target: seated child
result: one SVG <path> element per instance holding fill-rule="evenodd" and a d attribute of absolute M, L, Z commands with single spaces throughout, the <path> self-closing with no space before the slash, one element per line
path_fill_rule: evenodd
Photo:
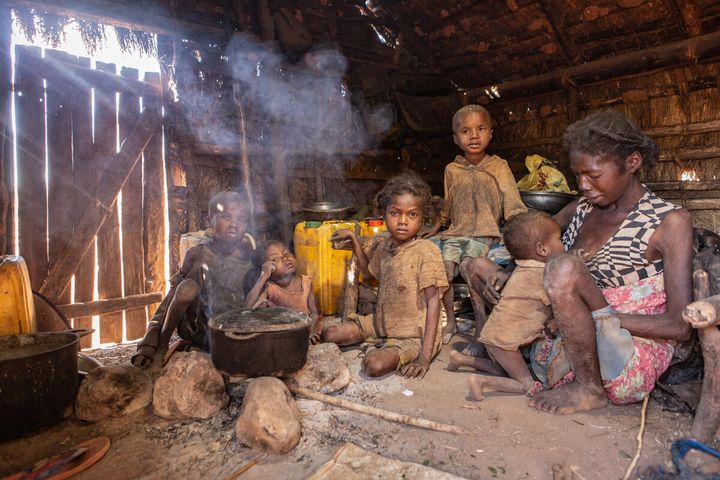
<path fill-rule="evenodd" d="M 245 234 L 248 220 L 246 200 L 239 192 L 227 191 L 214 195 L 209 202 L 209 212 L 212 236 L 198 245 L 188 250 L 181 268 L 171 279 L 171 288 L 151 320 L 144 338 L 139 342 L 136 353 L 131 360 L 134 365 L 144 369 L 155 363 L 157 367 L 162 367 L 162 360 L 174 330 L 184 340 L 197 347 L 205 350 L 209 349 L 206 331 L 208 318 L 242 306 L 245 299 L 243 284 L 245 276 L 251 268 L 252 243 Z"/>
<path fill-rule="evenodd" d="M 362 364 L 363 372 L 372 377 L 378 377 L 395 370 L 407 377 L 424 378 L 431 361 L 441 348 L 439 315 L 441 297 L 448 285 L 440 252 L 433 242 L 417 238 L 430 198 L 430 187 L 414 173 L 406 173 L 392 178 L 378 194 L 376 200 L 384 216 L 390 236 L 379 239 L 369 258 L 364 252 L 359 238 L 351 230 L 338 230 L 333 234 L 332 241 L 351 240 L 361 271 L 366 278 L 374 277 L 379 281 L 377 306 L 373 315 L 353 317 L 323 330 L 322 340 L 343 346 L 357 344 L 367 340 L 376 340 L 376 348 L 368 350 Z"/>
<path fill-rule="evenodd" d="M 254 255 L 254 263 L 260 264 L 260 274 L 245 299 L 245 307 L 254 308 L 275 306 L 289 308 L 308 315 L 313 322 L 311 342 L 316 343 L 319 338 L 320 318 L 315 297 L 313 293 L 311 279 L 308 275 L 296 275 L 296 258 L 283 242 L 276 240 L 272 240 L 265 243 Z"/>
<path fill-rule="evenodd" d="M 503 233 L 506 246 L 514 258 L 517 265 L 501 293 L 500 299 L 490 315 L 478 339 L 485 345 L 492 360 L 467 356 L 455 351 L 451 352 L 448 370 L 455 370 L 460 366 L 469 366 L 492 375 L 474 375 L 469 379 L 471 396 L 477 400 L 483 400 L 483 388 L 489 387 L 499 391 L 533 395 L 542 389 L 543 385 L 534 379 L 520 350 L 545 337 L 544 332 L 552 316 L 552 307 L 543 285 L 545 261 L 552 255 L 564 252 L 560 237 L 560 226 L 547 214 L 537 211 L 528 211 L 512 218 L 506 225 Z M 505 374 L 511 378 L 502 378 Z"/>
<path fill-rule="evenodd" d="M 526 210 L 518 191 L 514 177 L 506 161 L 495 155 L 486 154 L 486 149 L 492 137 L 492 120 L 488 111 L 483 106 L 470 104 L 460 109 L 453 115 L 452 124 L 454 142 L 463 152 L 445 167 L 444 178 L 445 195 L 443 209 L 439 219 L 427 236 L 438 234 L 441 223 L 449 223 L 449 227 L 435 238 L 442 242 L 442 252 L 447 278 L 450 286 L 443 299 L 448 319 L 442 342 L 449 343 L 456 326 L 453 308 L 452 280 L 459 272 L 469 285 L 469 265 L 474 258 L 488 256 L 491 248 L 501 241 L 500 222 Z M 476 332 L 480 332 L 485 322 L 484 303 L 479 294 L 471 289 L 470 294 L 476 321 Z M 475 347 L 475 357 L 481 352 Z"/>

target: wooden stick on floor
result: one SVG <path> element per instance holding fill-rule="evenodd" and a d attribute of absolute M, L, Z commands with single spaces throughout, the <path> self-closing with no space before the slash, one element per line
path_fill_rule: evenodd
<path fill-rule="evenodd" d="M 470 434 L 467 430 L 457 426 L 445 424 L 422 418 L 399 414 L 378 408 L 360 404 L 344 399 L 320 393 L 300 386 L 294 385 L 289 382 L 288 386 L 291 391 L 296 394 L 311 399 L 350 410 L 385 419 L 386 420 L 432 430 L 449 433 L 458 434 Z"/>

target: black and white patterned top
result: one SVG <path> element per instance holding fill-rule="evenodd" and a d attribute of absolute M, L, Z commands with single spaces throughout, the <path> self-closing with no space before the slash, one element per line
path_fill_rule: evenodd
<path fill-rule="evenodd" d="M 659 198 L 653 193 L 646 189 L 646 193 L 639 201 L 635 208 L 624 221 L 618 230 L 594 255 L 585 262 L 598 287 L 608 288 L 634 284 L 641 280 L 663 272 L 663 260 L 647 261 L 645 255 L 650 238 L 667 214 L 672 211 L 681 208 Z M 593 205 L 583 196 L 579 201 L 574 215 L 562 238 L 562 242 L 567 251 L 571 249 L 586 216 L 593 209 Z"/>

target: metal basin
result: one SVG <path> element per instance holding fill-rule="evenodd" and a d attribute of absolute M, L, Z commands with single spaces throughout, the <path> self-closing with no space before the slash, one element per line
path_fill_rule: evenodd
<path fill-rule="evenodd" d="M 320 201 L 304 207 L 300 209 L 308 220 L 324 221 L 342 219 L 346 218 L 353 210 L 351 207 L 346 207 L 334 202 Z"/>
<path fill-rule="evenodd" d="M 520 191 L 520 195 L 523 202 L 527 207 L 546 212 L 550 214 L 555 214 L 572 201 L 578 197 L 576 195 L 559 192 L 533 191 Z"/>

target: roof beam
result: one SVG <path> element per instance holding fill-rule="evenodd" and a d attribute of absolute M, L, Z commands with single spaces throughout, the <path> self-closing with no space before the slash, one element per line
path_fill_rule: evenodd
<path fill-rule="evenodd" d="M 553 0 L 540 0 L 540 5 L 543 12 L 547 18 L 557 40 L 564 52 L 569 65 L 574 65 L 578 63 L 579 57 L 579 52 L 574 40 L 565 34 L 565 28 L 562 16 L 558 14 L 559 9 L 553 4 Z"/>
<path fill-rule="evenodd" d="M 510 98 L 525 97 L 547 92 L 559 90 L 567 86 L 587 83 L 674 65 L 697 61 L 701 59 L 720 55 L 720 31 L 681 41 L 606 58 L 528 78 L 475 88 L 468 92 L 471 98 L 486 96 L 486 91 L 497 91 L 503 99 Z"/>

